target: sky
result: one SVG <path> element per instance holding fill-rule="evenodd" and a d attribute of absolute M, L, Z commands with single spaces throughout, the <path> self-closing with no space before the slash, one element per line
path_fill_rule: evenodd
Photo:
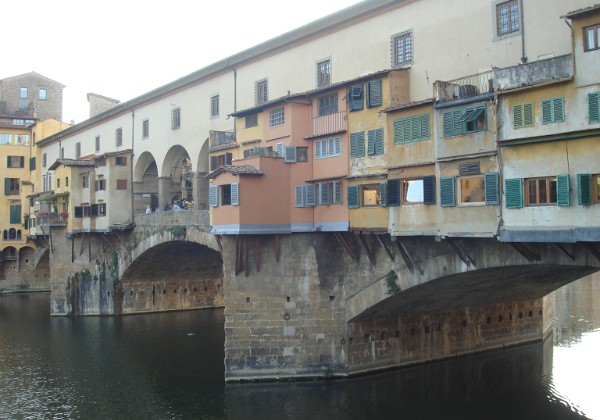
<path fill-rule="evenodd" d="M 163 1 L 151 0 L 105 0 L 101 2 L 74 0 L 32 0 L 25 2 L 8 0 L 9 4 L 3 4 L 3 32 L 5 36 L 5 52 L 0 60 L 0 79 L 33 71 L 65 85 L 63 93 L 63 121 L 79 123 L 88 118 L 89 110 L 86 93 L 95 93 L 124 102 L 241 51 L 359 2 L 355 0 L 304 0 L 300 2 L 267 0 L 255 0 L 251 2 L 243 0 L 200 1 L 178 0 Z"/>

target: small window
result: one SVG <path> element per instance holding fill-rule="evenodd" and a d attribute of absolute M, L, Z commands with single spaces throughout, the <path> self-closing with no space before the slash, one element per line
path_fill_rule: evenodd
<path fill-rule="evenodd" d="M 116 189 L 119 190 L 127 190 L 127 187 L 128 183 L 126 179 L 117 179 L 116 184 Z"/>
<path fill-rule="evenodd" d="M 308 162 L 308 147 L 296 147 L 296 162 Z"/>
<path fill-rule="evenodd" d="M 118 147 L 122 146 L 123 142 L 123 133 L 122 128 L 117 128 L 115 131 L 115 146 Z"/>
<path fill-rule="evenodd" d="M 350 133 L 350 158 L 359 158 L 365 156 L 365 133 L 363 132 Z"/>
<path fill-rule="evenodd" d="M 600 203 L 600 175 L 595 173 L 592 177 L 592 199 L 595 204 L 596 204 Z"/>
<path fill-rule="evenodd" d="M 378 207 L 382 205 L 381 196 L 381 190 L 379 184 L 370 184 L 366 185 L 361 185 L 362 207 Z"/>
<path fill-rule="evenodd" d="M 60 188 L 60 183 L 61 185 L 60 180 L 60 178 L 57 178 L 56 181 L 56 187 L 59 188 Z"/>
<path fill-rule="evenodd" d="M 527 127 L 534 127 L 534 108 L 533 104 L 520 104 L 513 107 L 513 127 L 516 129 Z"/>
<path fill-rule="evenodd" d="M 544 100 L 541 102 L 542 116 L 542 124 L 560 123 L 565 121 L 564 104 L 564 100 L 561 96 L 561 98 L 556 98 Z"/>
<path fill-rule="evenodd" d="M 600 49 L 600 24 L 597 24 L 584 28 L 584 50 L 586 52 Z"/>
<path fill-rule="evenodd" d="M 422 204 L 424 201 L 424 189 L 423 187 L 424 183 L 423 179 L 402 179 L 402 204 Z"/>
<path fill-rule="evenodd" d="M 319 98 L 319 116 L 329 115 L 334 114 L 338 112 L 338 97 L 337 93 L 330 95 L 324 96 Z"/>
<path fill-rule="evenodd" d="M 459 177 L 459 204 L 464 205 L 481 205 L 485 204 L 485 182 L 484 175 L 475 175 L 477 176 Z"/>
<path fill-rule="evenodd" d="M 100 136 L 96 136 L 95 139 L 95 151 L 98 152 L 100 151 Z"/>
<path fill-rule="evenodd" d="M 476 107 L 460 109 L 451 111 L 444 112 L 443 117 L 443 127 L 444 137 L 449 137 L 473 133 L 487 130 L 486 108 L 484 104 Z"/>
<path fill-rule="evenodd" d="M 268 81 L 265 79 L 258 81 L 255 84 L 255 104 L 258 105 L 266 104 L 268 101 Z"/>
<path fill-rule="evenodd" d="M 75 159 L 80 159 L 81 155 L 81 143 L 79 142 L 78 141 L 75 145 Z"/>
<path fill-rule="evenodd" d="M 171 111 L 171 127 L 173 130 L 178 129 L 181 127 L 181 112 L 180 108 L 176 108 Z"/>
<path fill-rule="evenodd" d="M 82 188 L 89 188 L 89 179 L 88 175 L 82 175 Z"/>
<path fill-rule="evenodd" d="M 144 119 L 142 122 L 142 138 L 145 139 L 149 138 L 149 119 Z"/>
<path fill-rule="evenodd" d="M 69 185 L 69 177 L 65 177 L 65 187 L 68 187 Z"/>
<path fill-rule="evenodd" d="M 106 181 L 105 179 L 95 180 L 95 190 L 98 191 L 102 191 L 106 190 Z"/>
<path fill-rule="evenodd" d="M 11 144 L 12 142 L 12 134 L 8 133 L 0 133 L 0 144 Z"/>
<path fill-rule="evenodd" d="M 378 129 L 368 131 L 368 141 L 367 152 L 369 156 L 382 155 L 384 154 L 384 133 L 382 128 Z"/>
<path fill-rule="evenodd" d="M 350 111 L 358 111 L 364 109 L 364 89 L 362 84 L 357 84 L 359 85 L 354 85 L 349 88 L 348 95 L 349 100 L 348 101 Z"/>
<path fill-rule="evenodd" d="M 338 137 L 329 139 L 319 140 L 315 142 L 315 159 L 320 159 L 341 156 L 341 138 Z"/>
<path fill-rule="evenodd" d="M 406 144 L 430 139 L 430 114 L 422 114 L 416 116 L 394 120 L 394 144 Z"/>
<path fill-rule="evenodd" d="M 46 100 L 47 98 L 47 90 L 44 88 L 40 88 L 38 94 L 39 101 L 40 100 Z"/>
<path fill-rule="evenodd" d="M 210 116 L 211 118 L 220 116 L 219 115 L 219 95 L 215 95 L 210 97 Z"/>
<path fill-rule="evenodd" d="M 285 108 L 282 107 L 271 110 L 269 114 L 269 127 L 273 127 L 284 124 L 285 120 L 284 116 L 284 109 Z"/>
<path fill-rule="evenodd" d="M 115 159 L 115 165 L 118 166 L 127 166 L 127 157 L 125 156 L 116 156 Z"/>
<path fill-rule="evenodd" d="M 7 159 L 7 167 L 10 168 L 24 168 L 24 157 L 22 156 L 8 156 Z"/>
<path fill-rule="evenodd" d="M 98 158 L 96 161 L 96 167 L 102 167 L 106 166 L 106 158 Z"/>
<path fill-rule="evenodd" d="M 60 154 L 60 159 L 64 159 L 65 154 L 64 151 L 65 151 L 64 147 L 61 147 L 60 150 L 59 156 Z"/>
<path fill-rule="evenodd" d="M 28 93 L 28 88 L 26 87 L 21 87 L 20 90 L 20 107 L 21 109 L 25 109 L 29 106 Z"/>
<path fill-rule="evenodd" d="M 367 82 L 367 106 L 368 108 L 381 106 L 383 102 L 382 93 L 382 80 L 374 80 Z"/>
<path fill-rule="evenodd" d="M 245 128 L 247 128 L 256 127 L 258 124 L 258 114 L 256 113 L 248 115 L 245 118 Z"/>
<path fill-rule="evenodd" d="M 20 98 L 23 99 L 27 99 L 28 97 L 28 88 L 26 87 L 21 87 L 20 90 Z"/>
<path fill-rule="evenodd" d="M 331 83 L 331 73 L 332 69 L 330 60 L 325 60 L 317 63 L 317 88 L 323 88 L 329 86 Z"/>
<path fill-rule="evenodd" d="M 496 5 L 496 16 L 497 36 L 499 37 L 519 31 L 520 27 L 519 9 L 517 0 L 512 0 L 500 3 Z"/>
<path fill-rule="evenodd" d="M 316 184 L 318 196 L 318 205 L 337 205 L 342 204 L 342 183 L 338 181 L 333 182 L 328 182 Z"/>
<path fill-rule="evenodd" d="M 525 179 L 525 190 L 526 204 L 529 206 L 557 204 L 557 177 L 545 177 L 543 178 Z"/>
<path fill-rule="evenodd" d="M 224 206 L 229 205 L 235 206 L 238 205 L 239 196 L 238 187 L 239 184 L 236 183 L 232 184 L 228 184 L 217 187 L 220 200 L 220 205 Z M 215 197 L 209 197 L 209 201 L 214 203 Z M 215 189 L 212 195 L 216 193 Z"/>
<path fill-rule="evenodd" d="M 600 92 L 594 92 L 588 94 L 588 110 L 589 122 L 590 124 L 595 123 L 600 123 Z"/>
<path fill-rule="evenodd" d="M 5 178 L 5 195 L 19 195 L 20 191 L 20 179 L 18 178 Z"/>
<path fill-rule="evenodd" d="M 391 36 L 392 62 L 392 67 L 396 68 L 411 64 L 413 63 L 413 36 L 412 31 L 407 31 Z"/>

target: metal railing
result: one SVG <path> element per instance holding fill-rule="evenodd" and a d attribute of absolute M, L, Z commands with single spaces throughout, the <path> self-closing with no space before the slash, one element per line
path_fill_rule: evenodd
<path fill-rule="evenodd" d="M 493 92 L 493 71 L 491 70 L 485 72 L 467 76 L 448 81 L 436 81 L 434 85 L 435 100 L 440 101 L 457 100 Z"/>
<path fill-rule="evenodd" d="M 234 143 L 236 142 L 236 136 L 235 131 L 231 130 L 227 131 L 222 131 L 210 130 L 210 147 L 212 147 L 224 145 Z"/>
<path fill-rule="evenodd" d="M 66 226 L 68 219 L 68 215 L 60 214 L 53 213 L 43 214 L 38 213 L 36 217 L 37 221 L 37 225 L 42 226 Z"/>
<path fill-rule="evenodd" d="M 312 136 L 325 135 L 323 134 L 334 133 L 344 131 L 347 129 L 347 116 L 346 111 L 342 111 L 337 113 L 316 117 L 312 119 Z"/>

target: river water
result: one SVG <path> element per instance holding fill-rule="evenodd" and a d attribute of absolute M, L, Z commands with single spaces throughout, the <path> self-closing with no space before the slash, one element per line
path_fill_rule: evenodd
<path fill-rule="evenodd" d="M 446 419 L 543 419 L 600 418 L 600 274 L 577 281 L 556 292 L 554 332 L 545 342 L 345 380 L 292 383 L 225 385 L 223 377 L 223 310 L 211 310 L 113 317 L 49 318 L 49 296 L 45 294 L 0 295 L 0 419 L 203 419 Z"/>

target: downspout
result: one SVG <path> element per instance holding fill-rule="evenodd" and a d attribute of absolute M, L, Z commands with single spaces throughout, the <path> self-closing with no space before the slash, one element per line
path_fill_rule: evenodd
<path fill-rule="evenodd" d="M 133 163 L 133 159 L 135 155 L 134 152 L 134 142 L 135 136 L 134 138 L 135 128 L 135 111 L 136 110 L 132 109 L 132 124 L 131 147 L 131 151 L 130 168 L 131 190 L 130 198 L 131 202 L 131 221 L 133 225 L 135 223 L 134 192 Z"/>
<path fill-rule="evenodd" d="M 234 112 L 237 112 L 237 71 L 234 67 L 233 70 L 233 78 L 234 76 L 233 85 L 233 108 Z M 237 119 L 234 119 L 234 136 L 237 142 Z"/>
<path fill-rule="evenodd" d="M 571 64 L 571 77 L 575 76 L 576 69 L 575 56 L 575 41 L 574 30 L 571 24 L 567 21 L 567 17 L 563 16 L 564 21 L 566 25 L 570 28 L 571 34 L 572 59 Z"/>
<path fill-rule="evenodd" d="M 519 0 L 519 6 L 521 14 L 521 39 L 522 55 L 521 60 L 522 64 L 525 64 L 528 60 L 525 51 L 525 21 L 524 17 L 523 0 Z"/>

